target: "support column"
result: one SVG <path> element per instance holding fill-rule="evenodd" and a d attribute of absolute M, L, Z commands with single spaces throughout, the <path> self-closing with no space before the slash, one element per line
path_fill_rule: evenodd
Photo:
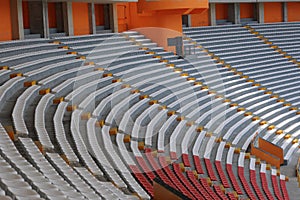
<path fill-rule="evenodd" d="M 234 23 L 236 24 L 240 24 L 241 23 L 240 14 L 240 3 L 234 3 L 234 10 L 235 18 Z"/>
<path fill-rule="evenodd" d="M 110 28 L 114 31 L 112 32 L 118 33 L 118 17 L 117 8 L 117 4 L 115 3 L 113 3 L 111 7 L 112 15 L 110 15 L 111 17 L 110 16 L 110 21 L 112 25 Z"/>
<path fill-rule="evenodd" d="M 288 13 L 287 2 L 282 2 L 282 6 L 283 18 L 283 22 L 288 22 Z"/>
<path fill-rule="evenodd" d="M 43 34 L 44 38 L 48 38 L 50 37 L 49 24 L 48 8 L 48 2 L 45 0 L 43 0 L 42 4 L 42 8 L 43 12 L 42 11 L 43 19 Z"/>
<path fill-rule="evenodd" d="M 210 3 L 209 7 L 210 11 L 209 9 L 210 17 L 210 24 L 211 26 L 215 26 L 217 25 L 216 20 L 216 10 L 215 3 Z"/>
<path fill-rule="evenodd" d="M 191 27 L 192 25 L 191 15 L 189 15 L 191 14 L 187 15 L 188 19 L 188 27 Z"/>
<path fill-rule="evenodd" d="M 90 3 L 88 4 L 89 10 L 89 20 L 90 30 L 90 34 L 96 34 L 96 25 L 95 10 L 95 5 L 94 3 Z"/>
<path fill-rule="evenodd" d="M 49 37 L 49 27 L 48 8 L 48 4 L 47 0 L 43 0 L 41 1 L 29 1 L 28 3 L 29 7 L 30 21 L 30 32 L 33 34 L 40 34 L 42 37 L 47 38 Z"/>
<path fill-rule="evenodd" d="M 263 2 L 259 2 L 257 5 L 258 12 L 257 13 L 258 15 L 257 19 L 259 23 L 264 23 L 264 3 Z"/>
<path fill-rule="evenodd" d="M 23 18 L 22 1 L 23 0 L 11 0 L 11 11 L 12 29 L 12 39 L 15 40 L 19 39 L 22 40 L 24 39 L 24 31 Z"/>
<path fill-rule="evenodd" d="M 114 12 L 110 5 L 109 4 L 105 4 L 104 7 L 104 28 L 105 30 L 112 29 L 113 25 L 112 20 L 113 22 L 114 17 L 113 19 L 113 15 L 112 12 Z M 118 17 L 117 18 L 118 20 Z"/>
<path fill-rule="evenodd" d="M 65 2 L 63 5 L 63 15 L 65 20 L 64 21 L 64 29 L 67 33 L 68 36 L 73 36 L 74 34 L 73 16 L 72 7 L 72 2 Z"/>
<path fill-rule="evenodd" d="M 64 32 L 65 32 L 64 25 L 64 21 L 67 19 L 64 19 L 63 14 L 63 3 L 61 2 L 57 2 L 56 5 L 56 16 L 57 30 L 59 33 Z"/>
<path fill-rule="evenodd" d="M 228 20 L 234 23 L 235 24 L 240 24 L 240 4 L 238 3 L 231 3 L 233 4 L 229 5 L 228 12 Z"/>

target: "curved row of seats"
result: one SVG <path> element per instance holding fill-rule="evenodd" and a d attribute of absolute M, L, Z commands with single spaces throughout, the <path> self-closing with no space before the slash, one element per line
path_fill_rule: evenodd
<path fill-rule="evenodd" d="M 64 126 L 59 129 L 55 126 L 54 131 L 50 124 L 56 125 L 56 121 L 49 120 L 51 109 L 57 103 L 61 102 L 60 96 L 66 96 L 77 87 L 88 83 L 94 80 L 99 80 L 104 72 L 91 63 L 85 67 L 83 60 L 72 52 L 68 50 L 60 45 L 49 43 L 53 49 L 38 60 L 40 62 L 34 62 L 35 57 L 33 56 L 42 52 L 34 51 L 35 45 L 28 45 L 26 49 L 33 48 L 26 55 L 32 55 L 33 59 L 15 55 L 14 62 L 9 63 L 9 59 L 2 60 L 3 67 L 1 71 L 17 75 L 15 76 L 10 76 L 6 73 L 1 74 L 5 80 L 1 86 L 3 101 L 3 105 L 9 105 L 5 102 L 15 101 L 15 104 L 9 108 L 2 108 L 12 112 L 11 120 L 14 124 L 15 131 L 26 151 L 24 154 L 29 155 L 24 157 L 32 159 L 30 162 L 36 168 L 31 168 L 32 174 L 28 173 L 28 178 L 29 188 L 33 187 L 39 193 L 32 193 L 28 190 L 17 190 L 22 186 L 17 184 L 11 188 L 17 191 L 10 194 L 8 189 L 7 194 L 17 199 L 22 198 L 32 199 L 35 197 L 50 199 L 82 199 L 86 198 L 91 199 L 98 199 L 102 197 L 109 199 L 114 198 L 122 198 L 120 199 L 135 198 L 124 194 L 130 191 L 121 191 L 109 182 L 101 182 L 106 179 L 101 179 L 95 175 L 104 176 L 99 167 L 89 155 L 88 151 L 80 157 L 87 165 L 80 163 L 70 163 L 68 159 L 73 157 L 77 157 L 74 146 L 69 144 L 71 137 L 63 132 Z M 47 175 L 48 183 L 60 187 L 52 190 L 44 194 L 42 191 L 45 187 L 41 188 L 32 184 L 37 181 L 35 171 L 41 170 L 46 163 L 48 172 L 45 170 L 41 172 Z M 41 150 L 48 152 L 46 157 L 39 152 L 32 141 L 32 139 L 37 140 L 41 143 Z M 63 62 L 58 64 L 60 58 L 65 59 L 67 57 L 71 63 L 79 63 L 76 65 L 69 65 Z M 5 115 L 1 121 L 4 124 L 10 124 L 10 115 Z M 67 167 L 66 163 L 62 160 L 61 155 L 71 164 L 74 165 L 73 169 Z M 108 192 L 99 194 L 99 186 L 107 188 Z M 52 52 L 60 52 L 61 56 L 52 57 L 54 64 L 51 63 Z M 14 83 L 14 87 L 6 87 L 10 82 Z M 42 158 L 47 158 L 44 163 L 39 163 Z M 23 67 L 17 67 L 18 64 L 23 62 Z M 33 139 L 25 138 L 22 137 L 30 137 Z M 38 74 L 35 76 L 30 76 L 33 74 Z M 13 159 L 8 156 L 8 160 Z M 91 170 L 96 173 L 93 175 Z M 18 91 L 20 95 L 16 96 Z M 5 136 L 5 130 L 2 134 Z M 13 145 L 10 141 L 8 144 Z M 66 56 L 61 54 L 66 53 Z"/>
<path fill-rule="evenodd" d="M 166 121 L 161 129 L 159 130 L 157 142 L 158 152 L 162 153 L 162 152 L 166 151 L 163 149 L 165 144 L 159 145 L 164 142 L 164 138 L 163 135 L 166 135 L 161 130 L 164 129 L 163 131 L 166 131 L 166 129 L 169 129 L 172 123 L 176 117 L 171 117 L 170 120 Z M 116 104 L 117 110 L 119 110 L 125 106 L 130 105 L 131 98 L 129 98 L 129 99 L 122 102 L 119 103 L 121 104 L 118 104 L 122 106 L 118 107 Z M 157 172 L 160 177 L 165 180 L 170 184 L 172 185 L 172 182 L 167 178 L 161 172 Z M 159 166 L 157 166 L 151 157 L 147 159 L 150 159 L 151 161 L 150 162 L 153 168 L 155 169 L 159 169 Z M 141 98 L 144 100 L 139 102 L 142 104 L 140 105 L 137 103 L 134 105 L 128 107 L 131 107 L 127 110 L 129 110 L 135 107 L 136 106 L 146 105 L 145 104 L 143 101 L 146 99 Z M 111 125 L 112 124 L 110 120 L 104 122 L 102 118 L 97 119 L 99 120 L 103 123 L 107 123 Z M 112 131 L 116 131 L 116 129 L 114 128 L 118 123 L 115 123 L 111 128 Z M 132 170 L 138 173 L 138 171 L 135 166 L 131 166 Z M 148 167 L 142 164 L 143 168 L 147 170 Z M 138 155 L 138 151 L 135 147 L 135 151 L 134 149 L 133 152 L 137 152 Z M 124 132 L 127 133 L 124 130 L 120 130 L 123 134 Z M 151 83 L 152 78 L 149 77 L 153 77 L 152 76 L 148 76 L 151 80 L 150 81 Z M 105 128 L 107 132 L 108 127 L 106 125 Z M 162 114 L 158 119 L 162 119 L 162 115 L 163 116 Z M 161 112 L 164 113 L 165 115 L 169 112 Z M 128 121 L 128 115 L 125 119 Z M 148 72 L 148 74 L 151 74 L 153 72 Z M 162 137 L 160 138 L 158 137 L 162 135 Z M 145 162 L 140 161 L 139 162 L 143 163 Z M 140 177 L 138 178 L 142 179 L 144 178 Z M 151 93 L 149 96 L 152 97 Z M 173 142 L 170 142 L 170 146 L 172 143 Z M 160 149 L 159 146 L 163 147 Z M 120 127 L 122 123 L 119 123 L 120 125 Z M 136 75 L 139 76 L 143 76 L 141 75 Z M 128 162 L 131 163 L 132 163 L 132 161 Z M 155 91 L 156 93 L 159 91 Z M 153 120 L 153 122 L 155 121 L 157 120 Z M 118 116 L 120 114 L 119 112 Z M 169 131 L 172 132 L 172 130 Z M 176 130 L 173 131 L 176 132 Z M 160 134 L 161 132 L 163 133 L 161 134 Z M 146 138 L 148 138 L 147 135 Z M 151 176 L 149 175 L 148 175 L 149 177 Z M 136 107 L 135 110 L 137 109 Z M 186 123 L 181 123 L 184 124 Z"/>
<path fill-rule="evenodd" d="M 256 24 L 258 25 L 251 25 L 251 29 L 252 28 L 262 36 L 266 38 L 275 45 L 277 46 L 289 55 L 298 60 L 300 58 L 298 53 L 299 47 L 299 43 L 298 45 L 297 40 L 299 37 L 299 30 L 298 30 L 300 25 L 297 21 L 292 23 L 279 23 L 262 25 Z"/>
<path fill-rule="evenodd" d="M 17 71 L 13 66 L 25 61 L 23 56 L 10 63 L 9 60 L 3 61 L 1 73 L 6 78 L 1 86 L 4 106 L 0 108 L 5 113 L 0 124 L 14 124 L 15 135 L 10 134 L 17 148 L 12 155 L 3 150 L 8 146 L 14 147 L 3 128 L 3 135 L 6 139 L 1 152 L 13 170 L 18 170 L 21 165 L 14 164 L 18 152 L 30 167 L 20 171 L 21 181 L 29 184 L 23 197 L 30 198 L 63 199 L 136 198 L 135 193 L 142 199 L 148 199 L 154 196 L 152 180 L 157 176 L 165 182 L 192 199 L 205 199 L 209 198 L 226 199 L 254 197 L 287 197 L 286 190 L 279 191 L 279 187 L 285 188 L 284 176 L 273 176 L 264 163 L 250 168 L 261 176 L 251 186 L 246 183 L 250 180 L 250 174 L 242 174 L 237 165 L 238 156 L 249 158 L 238 163 L 245 167 L 248 159 L 256 159 L 245 153 L 258 128 L 267 135 L 269 124 L 248 112 L 246 104 L 253 107 L 256 100 L 251 96 L 247 95 L 247 91 L 252 91 L 254 95 L 261 93 L 266 102 L 271 95 L 247 78 L 227 69 L 196 48 L 197 56 L 194 60 L 188 59 L 179 59 L 171 53 L 165 52 L 149 40 L 134 32 L 127 32 L 123 34 L 56 38 L 48 57 L 54 52 L 68 55 L 69 63 L 77 63 L 72 66 L 48 63 L 47 55 L 40 59 L 41 64 L 45 58 L 43 70 L 33 68 L 40 65 L 33 62 L 36 55 L 49 50 L 34 51 L 35 46 L 31 44 L 24 49 L 33 49 L 25 55 L 32 55 L 32 58 L 26 58 L 27 68 Z M 16 186 L 6 188 L 5 183 L 0 187 L 6 190 L 6 194 L 19 199 L 21 191 L 14 191 Z M 37 179 L 57 187 L 45 192 Z M 278 111 L 268 117 L 268 122 L 283 114 L 278 106 Z M 273 186 L 264 184 L 272 180 Z M 244 96 L 239 93 L 240 89 L 245 91 Z M 119 41 L 121 48 L 114 47 Z M 15 88 L 8 87 L 11 81 Z M 35 140 L 40 149 L 33 145 Z M 274 104 L 269 103 L 270 111 Z M 220 77 L 222 82 L 215 81 Z M 261 185 L 262 191 L 256 188 Z M 282 106 L 284 102 L 277 102 Z"/>
<path fill-rule="evenodd" d="M 235 74 L 239 74 L 251 84 L 258 87 L 258 90 L 247 88 L 236 82 L 235 87 L 236 92 L 234 97 L 231 92 L 227 94 L 226 90 L 217 88 L 217 92 L 222 92 L 237 103 L 269 123 L 269 125 L 275 125 L 274 129 L 262 137 L 283 147 L 286 152 L 285 160 L 288 160 L 298 144 L 298 135 L 296 126 L 298 117 L 297 106 L 297 102 L 289 101 L 288 96 L 292 96 L 296 101 L 298 94 L 290 91 L 296 89 L 298 69 L 297 65 L 273 49 L 264 41 L 259 39 L 246 28 L 239 26 L 221 26 L 223 27 L 212 28 L 208 30 L 199 28 L 190 28 L 185 30 L 186 36 L 194 39 L 197 43 L 210 52 L 213 57 L 219 61 L 225 63 L 228 68 Z M 279 134 L 284 133 L 281 135 L 272 134 L 275 132 Z M 245 96 L 240 94 L 245 92 Z M 260 131 L 264 132 L 264 128 Z"/>

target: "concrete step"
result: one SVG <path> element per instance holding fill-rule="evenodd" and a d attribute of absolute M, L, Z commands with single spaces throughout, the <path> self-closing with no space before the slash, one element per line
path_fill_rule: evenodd
<path fill-rule="evenodd" d="M 57 33 L 57 29 L 55 28 L 50 28 L 49 31 L 50 35 L 51 34 Z"/>
<path fill-rule="evenodd" d="M 112 30 L 97 30 L 96 33 L 99 34 L 108 33 L 112 33 Z"/>
<path fill-rule="evenodd" d="M 25 35 L 25 39 L 32 39 L 41 38 L 41 34 L 27 34 L 29 35 Z"/>
<path fill-rule="evenodd" d="M 30 29 L 24 29 L 24 33 L 25 35 L 29 35 L 30 33 Z"/>
<path fill-rule="evenodd" d="M 64 32 L 62 33 L 50 33 L 50 38 L 61 37 L 66 36 L 66 33 Z"/>
<path fill-rule="evenodd" d="M 98 31 L 103 30 L 105 30 L 105 27 L 103 26 L 96 26 L 96 30 Z"/>

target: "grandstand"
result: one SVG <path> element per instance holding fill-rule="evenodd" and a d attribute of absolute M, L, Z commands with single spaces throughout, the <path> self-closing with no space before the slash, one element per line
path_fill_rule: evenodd
<path fill-rule="evenodd" d="M 170 0 L 153 1 L 139 0 L 42 1 L 0 0 L 0 16 L 4 19 L 0 27 L 0 199 L 32 200 L 37 199 L 228 199 L 278 199 L 283 200 L 298 199 L 300 179 L 299 169 L 300 115 L 299 105 L 300 51 L 300 15 L 294 10 L 300 7 L 299 2 L 264 2 L 206 1 L 188 0 L 179 2 Z"/>

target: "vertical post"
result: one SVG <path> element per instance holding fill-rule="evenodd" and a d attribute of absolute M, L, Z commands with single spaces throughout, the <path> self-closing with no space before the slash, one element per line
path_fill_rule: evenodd
<path fill-rule="evenodd" d="M 67 19 L 64 19 L 63 14 L 63 3 L 59 2 L 55 3 L 56 5 L 56 16 L 57 30 L 59 33 L 64 32 L 65 32 L 64 27 L 64 21 Z"/>
<path fill-rule="evenodd" d="M 114 17 L 113 19 L 113 10 L 112 5 L 108 4 L 104 4 L 103 7 L 104 9 L 103 10 L 104 14 L 103 12 L 104 18 L 104 28 L 105 30 L 112 29 L 113 25 L 114 27 L 113 21 Z"/>
<path fill-rule="evenodd" d="M 234 23 L 236 24 L 240 24 L 241 23 L 240 14 L 240 3 L 234 3 Z"/>
<path fill-rule="evenodd" d="M 258 7 L 257 3 L 253 3 L 253 19 L 256 21 L 258 21 Z"/>
<path fill-rule="evenodd" d="M 24 31 L 23 18 L 22 1 L 23 0 L 11 0 L 11 11 L 12 29 L 12 39 L 18 39 L 23 40 L 24 38 Z"/>
<path fill-rule="evenodd" d="M 217 4 L 213 3 L 210 3 L 209 10 L 210 8 L 210 25 L 212 26 L 216 26 L 217 25 L 216 20 L 216 6 L 215 5 Z"/>
<path fill-rule="evenodd" d="M 257 10 L 258 8 L 258 14 L 257 12 L 258 16 L 257 18 L 259 23 L 264 23 L 264 3 L 263 2 L 259 2 L 258 5 Z"/>
<path fill-rule="evenodd" d="M 167 38 L 167 42 L 169 47 L 174 46 L 175 46 L 176 50 L 176 54 L 179 56 L 183 56 L 182 57 L 184 56 L 183 51 L 183 41 L 182 37 L 176 37 L 174 38 Z M 188 53 L 190 53 L 190 48 L 189 51 Z"/>
<path fill-rule="evenodd" d="M 192 25 L 192 19 L 190 18 L 192 18 L 190 14 L 188 16 L 188 27 L 191 27 Z"/>
<path fill-rule="evenodd" d="M 94 3 L 90 3 L 88 4 L 89 10 L 89 20 L 90 30 L 90 34 L 96 34 L 96 25 L 95 10 L 95 5 Z"/>
<path fill-rule="evenodd" d="M 66 30 L 66 31 L 69 36 L 73 36 L 74 34 L 73 16 L 72 7 L 72 2 L 65 2 L 63 5 L 63 15 L 65 20 L 64 21 L 64 30 Z"/>
<path fill-rule="evenodd" d="M 42 4 L 42 8 L 43 12 L 42 11 L 43 19 L 43 34 L 44 38 L 48 38 L 50 37 L 49 24 L 48 8 L 48 2 L 45 0 L 43 0 Z"/>
<path fill-rule="evenodd" d="M 282 6 L 283 18 L 283 22 L 288 22 L 288 13 L 287 2 L 282 2 Z"/>
<path fill-rule="evenodd" d="M 228 20 L 234 23 L 235 24 L 240 24 L 240 4 L 238 3 L 233 3 L 229 5 L 228 14 Z"/>
<path fill-rule="evenodd" d="M 117 8 L 117 4 L 115 3 L 113 3 L 111 7 L 112 7 L 112 15 L 110 15 L 111 17 L 110 22 L 111 20 L 111 24 L 114 26 L 110 27 L 114 30 L 112 31 L 116 33 L 119 31 L 118 28 L 118 17 Z"/>

